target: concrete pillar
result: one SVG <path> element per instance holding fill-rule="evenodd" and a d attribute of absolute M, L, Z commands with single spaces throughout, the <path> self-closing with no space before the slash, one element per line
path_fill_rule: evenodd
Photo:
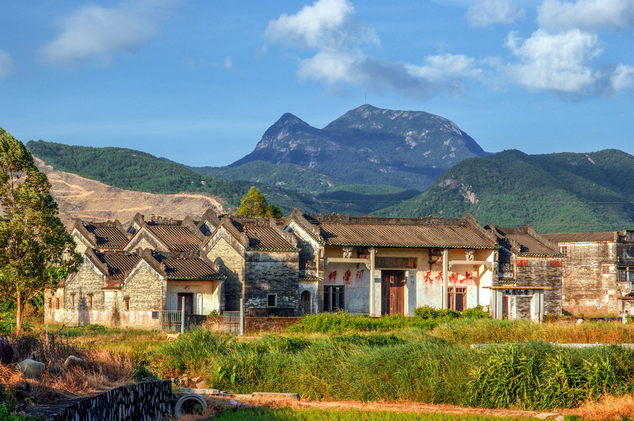
<path fill-rule="evenodd" d="M 443 277 L 442 300 L 442 309 L 448 309 L 449 304 L 448 300 L 449 276 L 449 249 L 443 249 Z"/>
<path fill-rule="evenodd" d="M 370 250 L 370 316 L 373 317 L 375 316 L 375 260 L 376 250 L 373 246 Z"/>

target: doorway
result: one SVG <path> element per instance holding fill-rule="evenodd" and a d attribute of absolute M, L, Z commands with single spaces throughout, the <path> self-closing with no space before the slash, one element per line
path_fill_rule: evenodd
<path fill-rule="evenodd" d="M 193 314 L 193 293 L 178 293 L 178 311 L 182 311 L 184 309 L 182 308 L 183 302 L 183 296 L 185 299 L 185 303 L 184 301 L 185 306 L 184 313 L 187 314 Z"/>
<path fill-rule="evenodd" d="M 307 314 L 311 314 L 311 293 L 308 291 L 303 291 L 300 298 L 302 315 Z"/>
<path fill-rule="evenodd" d="M 404 315 L 404 307 L 405 273 L 404 271 L 395 271 L 385 270 L 381 272 L 381 298 L 382 306 L 381 315 L 394 315 L 399 314 Z"/>

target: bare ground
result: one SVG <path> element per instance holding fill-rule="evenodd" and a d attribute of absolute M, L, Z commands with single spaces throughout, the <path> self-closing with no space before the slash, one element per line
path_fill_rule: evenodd
<path fill-rule="evenodd" d="M 111 186 L 70 173 L 55 170 L 38 158 L 34 157 L 35 162 L 39 169 L 46 174 L 52 186 L 51 194 L 59 205 L 59 216 L 66 227 L 70 228 L 76 219 L 80 218 L 89 221 L 101 221 L 117 219 L 125 225 L 131 222 L 137 212 L 148 216 L 154 214 L 173 219 L 182 219 L 188 215 L 195 217 L 203 214 L 209 207 L 218 212 L 223 212 L 223 205 L 219 198 L 200 193 L 156 194 L 126 190 Z"/>

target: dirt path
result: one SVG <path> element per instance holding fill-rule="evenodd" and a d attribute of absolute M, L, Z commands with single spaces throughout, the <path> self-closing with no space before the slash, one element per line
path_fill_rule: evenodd
<path fill-rule="evenodd" d="M 424 404 L 412 402 L 378 403 L 370 403 L 354 401 L 317 401 L 284 399 L 269 397 L 256 397 L 240 396 L 233 398 L 229 397 L 205 396 L 208 401 L 219 410 L 223 410 L 233 408 L 228 400 L 233 399 L 240 403 L 246 403 L 248 407 L 257 407 L 278 408 L 285 407 L 306 409 L 310 408 L 328 410 L 345 410 L 384 411 L 418 413 L 437 413 L 457 415 L 472 415 L 502 417 L 525 418 L 536 417 L 540 415 L 544 418 L 547 413 L 552 415 L 544 419 L 564 419 L 559 413 L 550 413 L 531 411 L 495 409 L 468 408 L 449 405 L 442 405 Z"/>

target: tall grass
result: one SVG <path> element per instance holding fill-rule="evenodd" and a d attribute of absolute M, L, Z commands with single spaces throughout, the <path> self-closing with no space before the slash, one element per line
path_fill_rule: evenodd
<path fill-rule="evenodd" d="M 208 377 L 211 386 L 238 393 L 265 392 L 297 392 L 304 398 L 370 401 L 389 401 L 408 400 L 417 402 L 498 408 L 547 409 L 576 406 L 585 401 L 594 401 L 607 394 L 617 396 L 634 391 L 634 351 L 616 346 L 576 349 L 562 349 L 544 342 L 533 342 L 480 349 L 439 339 L 420 329 L 411 328 L 399 333 L 350 333 L 343 335 L 314 335 L 266 336 L 260 340 L 240 343 L 230 336 L 213 334 L 205 330 L 198 330 L 187 334 L 177 342 L 165 344 L 156 356 L 155 366 L 164 373 L 175 374 L 181 372 Z"/>

